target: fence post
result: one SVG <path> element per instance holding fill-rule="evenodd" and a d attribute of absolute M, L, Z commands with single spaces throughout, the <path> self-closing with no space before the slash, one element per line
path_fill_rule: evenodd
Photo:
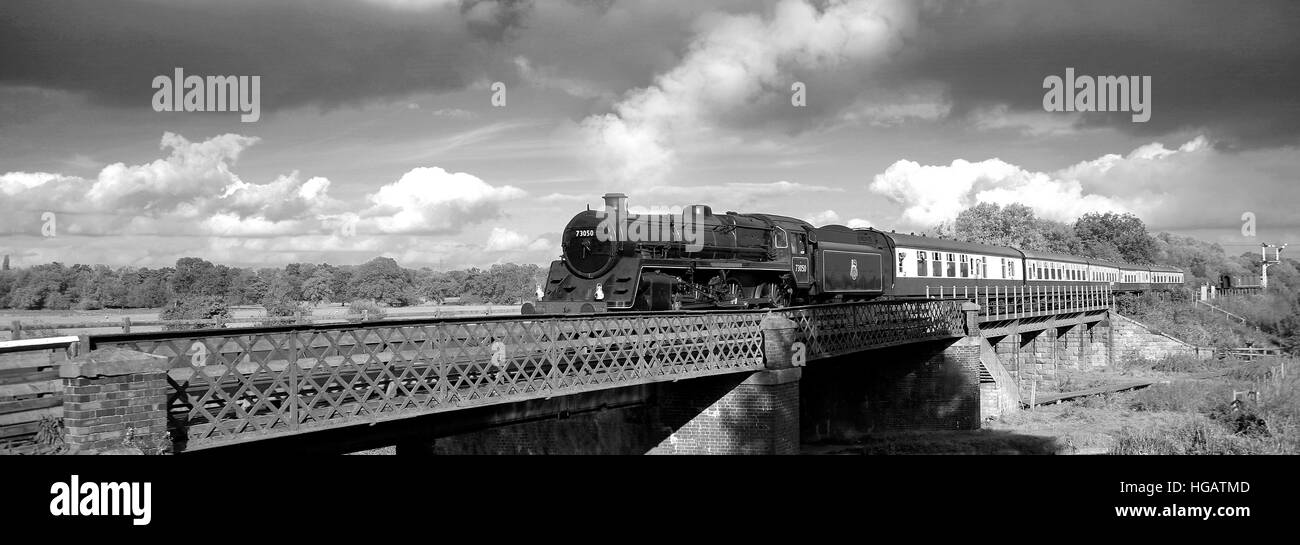
<path fill-rule="evenodd" d="M 128 316 L 124 316 L 122 321 L 122 325 L 123 333 L 130 333 L 132 324 L 131 318 Z"/>
<path fill-rule="evenodd" d="M 20 320 L 13 320 L 11 323 L 11 336 L 12 340 L 21 340 L 22 336 L 22 326 Z"/>
<path fill-rule="evenodd" d="M 288 364 L 290 372 L 290 384 L 287 392 L 288 397 L 286 401 L 290 404 L 290 429 L 295 431 L 299 429 L 301 419 L 299 413 L 299 399 L 298 394 L 299 384 L 299 366 L 300 340 L 298 336 L 298 331 L 290 331 L 290 358 Z M 299 321 L 301 317 L 301 311 L 298 314 Z"/>

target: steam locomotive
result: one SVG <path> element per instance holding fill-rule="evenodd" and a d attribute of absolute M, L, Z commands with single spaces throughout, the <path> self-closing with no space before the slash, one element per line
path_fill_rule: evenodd
<path fill-rule="evenodd" d="M 774 307 L 842 301 L 929 296 L 938 287 L 962 289 L 987 286 L 1108 285 L 1117 291 L 1140 291 L 1183 284 L 1183 273 L 1176 268 L 1111 262 L 1082 257 L 833 225 L 819 228 L 796 218 L 767 214 L 714 213 L 707 205 L 694 205 L 677 212 L 629 213 L 625 193 L 605 194 L 605 210 L 580 212 L 570 220 L 562 235 L 562 258 L 552 263 L 537 303 L 524 303 L 523 314 L 561 314 L 637 310 Z"/>

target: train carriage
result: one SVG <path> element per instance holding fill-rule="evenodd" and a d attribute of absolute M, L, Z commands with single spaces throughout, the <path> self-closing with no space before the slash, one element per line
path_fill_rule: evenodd
<path fill-rule="evenodd" d="M 1150 266 L 1146 265 L 1140 265 L 1129 263 L 1120 263 L 1118 266 L 1120 270 L 1120 280 L 1113 285 L 1113 289 L 1117 291 L 1145 291 L 1153 289 L 1151 279 L 1152 275 Z"/>
<path fill-rule="evenodd" d="M 1023 284 L 1023 261 L 1021 252 L 1012 248 L 912 235 L 880 232 L 873 229 L 860 230 L 880 233 L 891 242 L 893 284 L 891 294 L 900 297 L 929 295 L 940 289 L 960 292 L 984 286 L 1010 287 Z"/>
<path fill-rule="evenodd" d="M 1024 256 L 1026 273 L 1025 277 L 1026 285 L 1037 286 L 1073 286 L 1093 284 L 1099 283 L 1090 278 L 1089 272 L 1091 263 L 1089 259 L 1072 255 L 1030 250 L 1021 250 Z"/>

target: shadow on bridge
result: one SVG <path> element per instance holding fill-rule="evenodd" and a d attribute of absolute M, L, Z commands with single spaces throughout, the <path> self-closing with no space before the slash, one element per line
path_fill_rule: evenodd
<path fill-rule="evenodd" d="M 800 434 L 802 443 L 826 441 L 850 443 L 868 439 L 880 433 L 910 430 L 972 430 L 978 427 L 980 403 L 977 378 L 968 358 L 961 358 L 954 352 L 963 348 L 963 342 L 948 340 L 874 350 L 822 360 L 807 366 L 801 381 Z"/>

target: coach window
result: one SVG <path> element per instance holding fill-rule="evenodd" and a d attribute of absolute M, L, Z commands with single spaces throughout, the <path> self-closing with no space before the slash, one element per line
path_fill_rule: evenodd
<path fill-rule="evenodd" d="M 787 235 L 784 229 L 778 227 L 774 233 L 774 244 L 776 248 L 788 248 L 788 244 Z"/>
<path fill-rule="evenodd" d="M 938 252 L 932 252 L 932 277 L 943 277 L 943 267 L 942 254 Z"/>
<path fill-rule="evenodd" d="M 947 277 L 956 277 L 957 272 L 955 255 L 952 253 L 947 253 L 946 255 Z"/>
<path fill-rule="evenodd" d="M 960 269 L 960 277 L 966 278 L 970 276 L 970 267 L 968 261 L 968 256 L 964 254 L 959 255 Z"/>
<path fill-rule="evenodd" d="M 917 254 L 916 268 L 918 276 L 927 276 L 927 252 L 923 251 L 918 251 Z"/>

